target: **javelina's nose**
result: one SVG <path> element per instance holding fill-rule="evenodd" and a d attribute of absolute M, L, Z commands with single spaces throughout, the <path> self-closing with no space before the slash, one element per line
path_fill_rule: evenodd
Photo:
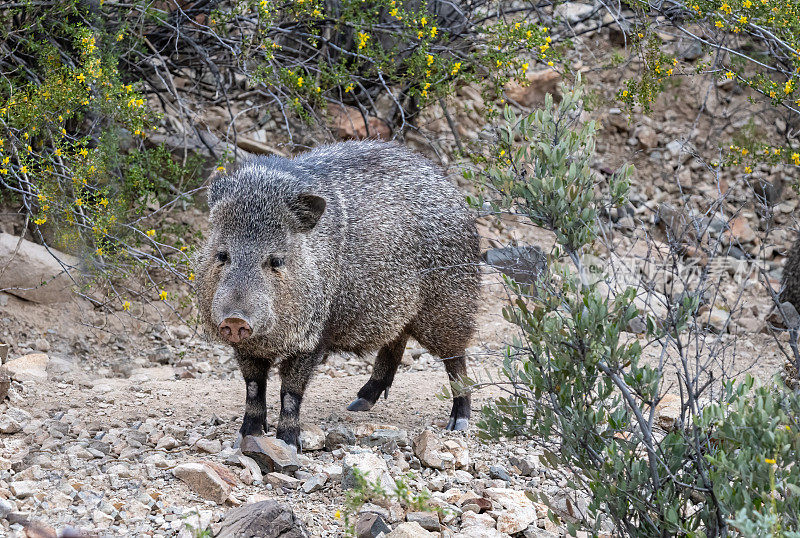
<path fill-rule="evenodd" d="M 228 317 L 219 325 L 219 331 L 222 338 L 231 343 L 238 343 L 247 338 L 252 334 L 252 330 L 249 324 L 246 320 L 236 317 Z"/>

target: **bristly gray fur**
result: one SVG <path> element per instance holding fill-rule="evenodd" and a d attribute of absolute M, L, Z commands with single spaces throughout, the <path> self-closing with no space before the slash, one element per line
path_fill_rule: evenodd
<path fill-rule="evenodd" d="M 251 321 L 253 336 L 234 346 L 246 380 L 263 378 L 269 365 L 288 360 L 308 362 L 304 367 L 286 369 L 292 376 L 309 377 L 316 363 L 331 351 L 363 353 L 387 347 L 384 384 L 390 384 L 402 351 L 396 344 L 411 335 L 436 356 L 463 359 L 464 349 L 473 333 L 479 289 L 479 240 L 473 217 L 464 204 L 462 195 L 430 161 L 396 144 L 364 140 L 323 146 L 290 160 L 276 157 L 255 158 L 212 184 L 209 195 L 211 230 L 198 259 L 197 292 L 201 315 L 209 333 L 216 336 L 221 320 L 236 313 Z M 284 380 L 286 390 L 301 396 L 306 382 Z M 215 256 L 223 250 L 230 259 L 222 264 Z M 269 266 L 276 257 L 284 262 L 279 268 Z M 463 364 L 452 369 L 465 375 Z"/>

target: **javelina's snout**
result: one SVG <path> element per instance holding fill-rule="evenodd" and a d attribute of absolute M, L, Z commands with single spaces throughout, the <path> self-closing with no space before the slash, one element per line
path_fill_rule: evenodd
<path fill-rule="evenodd" d="M 219 329 L 220 334 L 223 339 L 231 343 L 238 343 L 247 338 L 252 334 L 252 330 L 248 321 L 239 317 L 228 317 L 220 324 Z"/>

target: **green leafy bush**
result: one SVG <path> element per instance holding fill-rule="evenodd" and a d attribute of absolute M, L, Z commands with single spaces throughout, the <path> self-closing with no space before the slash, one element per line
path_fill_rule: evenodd
<path fill-rule="evenodd" d="M 640 302 L 637 288 L 617 286 L 609 275 L 599 279 L 588 274 L 582 260 L 601 231 L 598 213 L 603 207 L 624 202 L 631 168 L 626 167 L 606 180 L 591 175 L 588 164 L 593 154 L 594 124 L 579 125 L 582 89 L 563 89 L 564 98 L 558 106 L 548 99 L 544 108 L 520 120 L 508 112 L 495 154 L 489 158 L 484 171 L 471 173 L 480 181 L 482 195 L 473 201 L 477 205 L 492 204 L 495 210 L 511 209 L 535 225 L 554 232 L 558 243 L 549 256 L 549 267 L 533 286 L 523 286 L 507 279 L 514 303 L 504 310 L 505 318 L 521 328 L 521 336 L 508 348 L 503 369 L 507 394 L 484 408 L 479 427 L 482 437 L 527 436 L 549 448 L 547 460 L 572 470 L 571 487 L 591 493 L 587 516 L 598 532 L 606 519 L 624 536 L 721 536 L 761 529 L 756 533 L 792 536 L 798 529 L 800 471 L 795 464 L 800 446 L 798 396 L 782 385 L 755 387 L 753 379 L 727 381 L 716 397 L 699 373 L 703 363 L 685 340 L 698 337 L 697 296 L 690 289 L 663 317 L 657 317 Z M 654 366 L 643 361 L 640 341 L 628 331 L 633 321 L 646 317 L 646 336 L 651 342 L 664 343 L 664 357 L 677 357 L 680 415 L 671 423 L 658 422 L 659 408 L 670 385 L 665 360 Z"/>

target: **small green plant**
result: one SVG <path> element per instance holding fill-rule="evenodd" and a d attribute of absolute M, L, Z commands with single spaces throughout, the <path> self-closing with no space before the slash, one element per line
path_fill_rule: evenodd
<path fill-rule="evenodd" d="M 522 215 L 535 225 L 555 233 L 557 244 L 548 257 L 549 266 L 534 285 L 524 286 L 507 279 L 514 300 L 504 311 L 505 318 L 521 328 L 521 334 L 507 350 L 502 373 L 507 394 L 484 407 L 478 426 L 482 437 L 493 440 L 503 436 L 524 436 L 535 439 L 548 449 L 547 462 L 574 470 L 570 487 L 590 493 L 587 517 L 598 533 L 605 517 L 622 536 L 727 536 L 732 534 L 794 536 L 800 527 L 800 471 L 795 464 L 800 446 L 800 398 L 781 384 L 757 387 L 752 379 L 725 381 L 722 391 L 711 400 L 699 350 L 695 356 L 690 343 L 703 336 L 698 318 L 698 292 L 689 289 L 659 317 L 643 305 L 637 288 L 619 286 L 610 274 L 595 279 L 582 262 L 600 232 L 599 209 L 625 201 L 631 169 L 627 166 L 607 179 L 598 179 L 588 168 L 594 152 L 594 124 L 579 124 L 582 89 L 578 86 L 564 89 L 560 105 L 547 98 L 545 108 L 521 119 L 508 112 L 495 153 L 486 160 L 485 169 L 468 174 L 480 181 L 481 193 L 472 203 Z M 642 360 L 642 343 L 628 331 L 635 319 L 645 319 L 645 337 L 663 348 L 664 357 L 673 357 L 679 375 L 668 380 L 666 358 L 655 366 Z M 667 426 L 656 422 L 658 408 L 667 397 L 666 388 L 677 383 L 682 395 L 680 416 Z"/>
<path fill-rule="evenodd" d="M 380 478 L 370 482 L 360 470 L 356 468 L 354 472 L 355 483 L 352 489 L 347 492 L 344 514 L 342 516 L 347 536 L 355 536 L 355 527 L 359 511 L 365 503 L 370 502 L 383 506 L 393 503 L 400 503 L 404 508 L 416 511 L 432 511 L 441 512 L 442 508 L 429 504 L 430 496 L 429 492 L 425 491 L 414 493 L 408 483 L 416 479 L 413 473 L 407 473 L 404 477 L 395 479 L 392 489 L 388 491 L 382 486 Z M 337 511 L 337 518 L 341 515 Z"/>

